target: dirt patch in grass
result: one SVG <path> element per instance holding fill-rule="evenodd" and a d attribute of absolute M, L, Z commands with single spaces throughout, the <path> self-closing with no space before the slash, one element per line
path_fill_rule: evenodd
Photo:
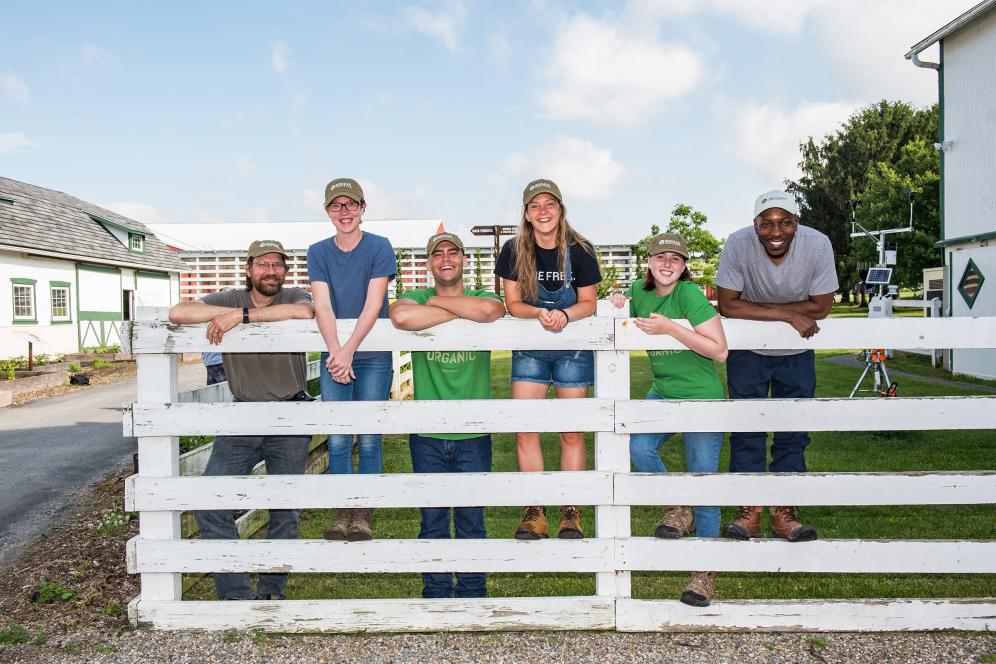
<path fill-rule="evenodd" d="M 26 553 L 0 570 L 0 630 L 22 629 L 30 635 L 30 642 L 0 644 L 0 659 L 26 657 L 30 659 L 32 653 L 42 657 L 45 650 L 63 652 L 68 648 L 80 648 L 85 651 L 95 644 L 104 642 L 128 630 L 127 603 L 139 593 L 139 577 L 127 574 L 125 552 L 126 541 L 138 533 L 137 517 L 124 513 L 124 479 L 133 472 L 130 468 L 116 471 L 81 495 L 78 511 L 64 523 L 24 548 Z"/>
<path fill-rule="evenodd" d="M 81 373 L 87 375 L 92 386 L 116 381 L 137 375 L 137 366 L 135 362 L 118 362 L 109 367 L 100 369 L 86 368 Z M 18 394 L 12 399 L 13 405 L 18 405 L 39 399 L 62 395 L 69 392 L 86 389 L 86 386 L 60 385 Z"/>

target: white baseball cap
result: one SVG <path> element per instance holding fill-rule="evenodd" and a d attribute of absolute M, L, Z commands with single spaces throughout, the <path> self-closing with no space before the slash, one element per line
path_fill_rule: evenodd
<path fill-rule="evenodd" d="M 772 208 L 781 208 L 797 216 L 799 215 L 799 206 L 793 195 L 781 190 L 771 190 L 761 195 L 756 199 L 754 211 L 754 219 L 766 210 Z"/>

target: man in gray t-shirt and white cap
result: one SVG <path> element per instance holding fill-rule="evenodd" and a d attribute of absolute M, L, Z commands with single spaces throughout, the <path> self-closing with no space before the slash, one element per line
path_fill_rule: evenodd
<path fill-rule="evenodd" d="M 829 314 L 838 285 L 832 247 L 828 237 L 812 228 L 800 226 L 798 203 L 791 194 L 775 189 L 759 196 L 755 204 L 753 226 L 734 231 L 725 243 L 717 272 L 718 308 L 724 317 L 789 323 L 805 339 L 819 332 L 818 322 Z M 812 350 L 765 349 L 761 350 L 731 350 L 727 360 L 728 390 L 731 399 L 769 398 L 804 398 L 813 398 L 815 393 L 815 356 Z M 807 472 L 804 451 L 810 440 L 807 432 L 776 432 L 773 436 L 770 466 L 767 462 L 767 432 L 733 432 L 731 436 L 730 472 Z M 815 528 L 798 522 L 795 507 L 771 507 L 771 523 L 774 534 L 789 541 L 809 541 L 818 538 Z M 761 538 L 760 519 L 762 507 L 739 507 L 737 519 L 723 529 L 724 536 L 737 539 Z"/>

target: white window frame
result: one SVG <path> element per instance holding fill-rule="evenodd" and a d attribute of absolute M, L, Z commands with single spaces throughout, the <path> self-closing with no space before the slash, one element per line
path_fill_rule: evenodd
<path fill-rule="evenodd" d="M 56 286 L 50 286 L 50 298 L 51 320 L 54 322 L 68 322 L 72 320 L 72 315 L 70 289 L 68 286 Z M 63 291 L 65 294 L 65 315 L 56 315 L 56 291 Z"/>
<path fill-rule="evenodd" d="M 36 290 L 36 284 L 16 283 L 12 283 L 12 315 L 14 321 L 37 321 Z M 18 289 L 26 289 L 28 296 L 30 310 L 30 314 L 18 314 Z"/>

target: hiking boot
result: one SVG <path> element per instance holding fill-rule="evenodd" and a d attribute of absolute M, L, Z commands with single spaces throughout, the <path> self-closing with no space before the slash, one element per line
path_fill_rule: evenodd
<path fill-rule="evenodd" d="M 581 512 L 580 508 L 576 506 L 561 506 L 561 518 L 559 526 L 558 535 L 558 539 L 582 539 L 584 535 L 580 520 Z"/>
<path fill-rule="evenodd" d="M 347 534 L 349 526 L 352 520 L 352 514 L 354 510 L 350 509 L 341 508 L 337 510 L 337 519 L 324 532 L 323 536 L 325 540 L 343 541 L 347 541 Z"/>
<path fill-rule="evenodd" d="M 654 532 L 654 536 L 658 538 L 671 539 L 676 539 L 692 533 L 694 530 L 694 514 L 692 508 L 687 506 L 668 507 L 664 516 L 657 525 Z"/>
<path fill-rule="evenodd" d="M 346 539 L 351 542 L 371 540 L 373 536 L 371 525 L 371 521 L 373 510 L 372 508 L 358 508 L 353 511 L 352 518 L 346 534 Z"/>
<path fill-rule="evenodd" d="M 541 506 L 532 506 L 525 508 L 525 515 L 523 521 L 518 524 L 515 533 L 515 538 L 521 540 L 536 540 L 548 537 L 548 524 L 545 513 L 545 508 Z"/>
<path fill-rule="evenodd" d="M 797 542 L 812 541 L 817 539 L 817 533 L 814 527 L 799 522 L 796 515 L 796 507 L 784 506 L 774 507 L 770 507 L 771 523 L 773 534 L 790 542 Z"/>
<path fill-rule="evenodd" d="M 723 536 L 727 538 L 742 540 L 747 540 L 753 538 L 762 538 L 763 534 L 760 527 L 760 518 L 763 507 L 739 506 L 735 521 L 727 525 L 723 531 Z"/>
<path fill-rule="evenodd" d="M 698 607 L 708 607 L 715 594 L 715 577 L 714 572 L 694 572 L 691 580 L 684 590 L 680 598 L 681 602 L 687 605 Z"/>

